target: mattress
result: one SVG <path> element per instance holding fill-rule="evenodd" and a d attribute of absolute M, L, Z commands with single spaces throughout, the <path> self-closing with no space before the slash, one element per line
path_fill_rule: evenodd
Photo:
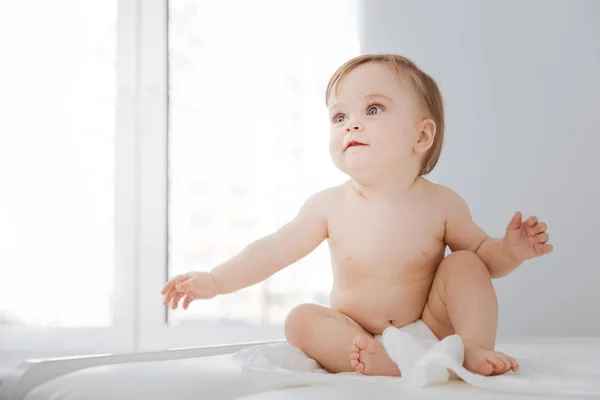
<path fill-rule="evenodd" d="M 491 392 L 467 386 L 464 382 L 453 382 L 442 386 L 418 389 L 395 385 L 363 386 L 350 387 L 346 386 L 306 387 L 292 388 L 261 393 L 240 398 L 244 400 L 298 400 L 302 399 L 319 400 L 323 399 L 332 400 L 396 399 L 401 400 L 437 400 L 501 400 L 537 400 L 548 399 L 548 397 L 532 396 Z M 557 399 L 565 399 L 563 396 Z"/>
<path fill-rule="evenodd" d="M 367 384 L 344 382 L 297 387 L 281 387 L 281 382 L 275 382 L 260 374 L 243 372 L 230 353 L 209 356 L 118 364 L 84 368 L 47 381 L 35 387 L 25 396 L 25 400 L 90 400 L 143 399 L 147 400 L 164 399 L 242 399 L 249 400 L 334 399 L 399 398 L 404 400 L 421 399 L 540 399 L 540 396 L 505 393 L 475 388 L 462 381 L 452 381 L 446 384 L 421 388 L 412 387 L 397 379 L 388 383 Z M 560 365 L 569 361 L 587 365 L 586 371 L 597 374 L 600 368 L 600 341 L 596 339 L 587 343 L 576 340 L 570 343 L 545 343 L 501 344 L 497 348 L 521 359 L 547 360 L 556 363 L 556 380 L 565 379 L 560 372 Z"/>
<path fill-rule="evenodd" d="M 585 390 L 586 385 L 593 381 L 600 385 L 600 340 L 575 339 L 566 343 L 547 343 L 499 344 L 497 348 L 520 359 L 523 373 L 512 375 L 521 377 L 515 381 L 520 382 L 522 390 L 500 391 L 477 388 L 461 380 L 451 380 L 446 383 L 432 386 L 420 387 L 412 386 L 401 378 L 391 378 L 377 382 L 373 379 L 374 384 L 368 384 L 364 381 L 351 384 L 346 380 L 337 384 L 332 381 L 326 385 L 314 385 L 271 390 L 242 397 L 243 400 L 270 400 L 317 399 L 340 400 L 377 399 L 397 399 L 408 400 L 435 399 L 454 400 L 463 399 L 520 400 L 600 398 L 600 390 L 594 394 L 580 395 L 550 394 L 526 394 L 528 384 L 526 376 L 531 375 L 528 366 L 533 362 L 539 365 L 545 365 L 551 372 L 546 383 L 551 386 L 566 382 Z M 570 371 L 577 370 L 579 376 L 569 374 L 569 368 L 564 367 L 571 367 Z"/>

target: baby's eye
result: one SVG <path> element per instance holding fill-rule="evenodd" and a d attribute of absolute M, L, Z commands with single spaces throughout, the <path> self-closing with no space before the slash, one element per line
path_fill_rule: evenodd
<path fill-rule="evenodd" d="M 367 111 L 367 115 L 375 115 L 383 111 L 382 107 L 378 105 L 372 105 L 368 107 Z"/>
<path fill-rule="evenodd" d="M 335 123 L 339 123 L 344 122 L 346 117 L 340 113 L 333 118 L 333 120 Z"/>

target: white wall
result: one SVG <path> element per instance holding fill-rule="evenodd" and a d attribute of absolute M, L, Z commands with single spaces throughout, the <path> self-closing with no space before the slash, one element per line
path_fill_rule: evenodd
<path fill-rule="evenodd" d="M 556 251 L 548 257 L 527 262 L 510 276 L 494 281 L 500 303 L 499 336 L 600 336 L 600 180 L 598 176 L 600 147 L 600 1 L 482 0 L 363 0 L 361 6 L 361 28 L 362 52 L 397 52 L 411 58 L 438 81 L 445 97 L 447 122 L 446 143 L 440 162 L 430 179 L 456 189 L 467 201 L 477 222 L 492 235 L 502 235 L 510 217 L 518 208 L 527 214 L 534 213 L 549 223 L 549 232 Z"/>

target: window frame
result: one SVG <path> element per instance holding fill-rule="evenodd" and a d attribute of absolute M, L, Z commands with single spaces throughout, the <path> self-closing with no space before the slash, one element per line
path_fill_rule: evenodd
<path fill-rule="evenodd" d="M 168 326 L 167 321 L 167 309 L 162 302 L 164 298 L 160 293 L 168 277 L 168 135 L 168 4 L 167 0 L 151 0 L 144 3 L 142 14 L 140 54 L 140 81 L 141 93 L 139 106 L 141 115 L 139 144 L 140 154 L 139 196 L 144 200 L 140 203 L 139 214 L 140 219 L 138 252 L 140 269 L 139 283 L 138 334 L 137 350 L 144 351 L 159 349 L 283 339 L 283 326 L 257 326 L 250 329 L 243 329 L 233 326 L 212 326 L 206 329 L 187 326 Z"/>
<path fill-rule="evenodd" d="M 136 305 L 137 259 L 136 248 L 139 193 L 136 182 L 138 173 L 138 125 L 139 115 L 138 108 L 139 90 L 138 71 L 140 66 L 137 48 L 139 41 L 139 30 L 141 23 L 141 0 L 117 0 L 116 84 L 115 159 L 115 189 L 114 262 L 111 267 L 115 269 L 114 306 L 112 313 L 112 325 L 108 327 L 87 327 L 83 328 L 63 327 L 0 326 L 0 354 L 25 354 L 29 355 L 42 354 L 46 356 L 68 354 L 119 352 L 127 352 L 134 351 L 136 347 Z"/>
<path fill-rule="evenodd" d="M 199 328 L 170 326 L 166 323 L 167 311 L 160 292 L 167 278 L 167 250 L 168 218 L 167 214 L 168 100 L 168 0 L 118 0 L 116 76 L 115 167 L 115 252 L 114 256 L 115 280 L 113 318 L 112 326 L 83 328 L 69 327 L 46 328 L 23 326 L 0 326 L 0 354 L 55 355 L 123 352 L 276 339 L 282 339 L 282 326 L 257 327 L 251 330 L 225 326 L 203 330 Z"/>
<path fill-rule="evenodd" d="M 168 0 L 116 0 L 117 4 L 115 161 L 115 248 L 114 260 L 115 276 L 113 322 L 111 327 L 77 328 L 46 328 L 11 326 L 0 326 L 0 354 L 55 355 L 135 352 L 160 349 L 284 339 L 283 325 L 245 327 L 224 325 L 207 327 L 169 326 L 167 322 L 167 310 L 160 292 L 168 277 L 168 135 Z"/>

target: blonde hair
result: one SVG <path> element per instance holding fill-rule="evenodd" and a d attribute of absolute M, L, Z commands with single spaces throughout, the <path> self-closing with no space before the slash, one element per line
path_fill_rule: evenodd
<path fill-rule="evenodd" d="M 325 99 L 327 104 L 328 103 L 331 92 L 336 85 L 350 72 L 360 65 L 371 62 L 380 63 L 387 65 L 400 77 L 407 74 L 410 79 L 420 98 L 426 106 L 430 118 L 435 122 L 436 128 L 433 144 L 423 157 L 420 170 L 418 175 L 425 175 L 429 173 L 433 170 L 437 163 L 441 154 L 444 134 L 444 112 L 443 99 L 440 91 L 434 79 L 417 67 L 416 64 L 406 57 L 394 54 L 368 54 L 356 57 L 346 62 L 334 72 L 327 85 Z"/>

